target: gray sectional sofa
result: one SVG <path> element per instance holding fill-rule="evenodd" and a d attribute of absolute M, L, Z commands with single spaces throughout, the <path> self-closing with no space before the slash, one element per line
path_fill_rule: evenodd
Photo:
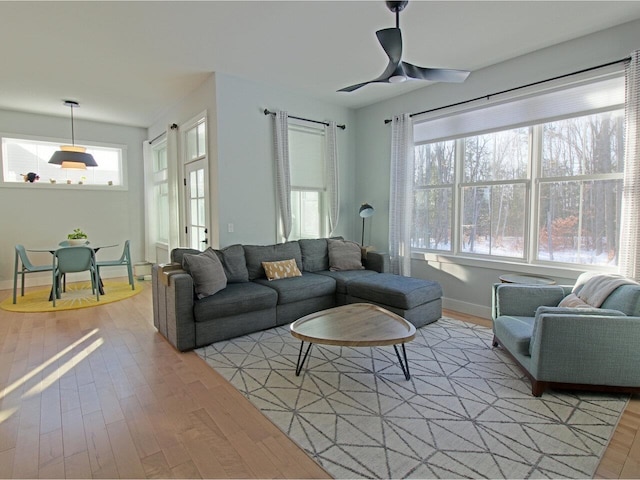
<path fill-rule="evenodd" d="M 378 304 L 406 318 L 418 327 L 441 318 L 441 286 L 435 282 L 388 274 L 389 263 L 387 254 L 369 252 L 355 268 L 337 270 L 332 268 L 329 242 L 342 239 L 309 239 L 270 245 L 235 245 L 219 250 L 213 250 L 220 261 L 226 278 L 226 286 L 213 294 L 199 298 L 192 275 L 185 268 L 189 268 L 184 256 L 205 254 L 196 250 L 178 248 L 171 252 L 172 263 L 168 265 L 154 265 L 152 269 L 154 323 L 159 332 L 178 350 L 184 351 L 253 332 L 287 324 L 310 313 L 348 303 L 365 302 Z M 271 281 L 266 278 L 262 262 L 272 262 L 294 259 L 301 275 Z"/>

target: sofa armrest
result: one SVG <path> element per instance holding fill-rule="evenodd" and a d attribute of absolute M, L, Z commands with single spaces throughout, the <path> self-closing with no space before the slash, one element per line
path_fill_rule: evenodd
<path fill-rule="evenodd" d="M 152 270 L 152 278 L 154 286 L 153 294 L 154 316 L 154 324 L 160 333 L 177 349 L 181 351 L 191 350 L 196 347 L 195 338 L 195 320 L 193 315 L 194 299 L 194 290 L 192 277 L 187 273 L 181 270 L 172 270 L 163 273 L 161 266 L 154 266 Z M 170 277 L 166 283 L 162 280 L 166 273 Z"/>
<path fill-rule="evenodd" d="M 363 264 L 366 269 L 375 271 L 379 273 L 388 273 L 390 269 L 389 258 L 388 253 L 368 251 L 365 258 L 363 260 Z"/>
<path fill-rule="evenodd" d="M 531 317 L 535 316 L 536 309 L 540 306 L 557 306 L 560 301 L 571 291 L 571 287 L 567 286 L 555 285 L 550 286 L 500 283 L 493 285 L 492 310 L 492 319 L 494 320 L 500 316 L 504 315 L 517 316 L 526 316 Z"/>
<path fill-rule="evenodd" d="M 546 381 L 600 385 L 640 386 L 640 350 L 637 345 L 640 338 L 640 317 L 609 315 L 570 315 L 543 313 L 536 318 L 535 334 L 532 338 L 530 347 L 531 359 L 531 373 L 538 381 Z"/>

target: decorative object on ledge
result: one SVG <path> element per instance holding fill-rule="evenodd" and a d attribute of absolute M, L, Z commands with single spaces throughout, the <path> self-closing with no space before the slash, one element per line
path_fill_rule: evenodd
<path fill-rule="evenodd" d="M 362 219 L 362 234 L 361 245 L 364 246 L 364 236 L 365 222 L 365 218 L 371 217 L 375 212 L 375 210 L 371 205 L 367 203 L 363 203 L 360 208 L 359 211 L 359 215 Z"/>
<path fill-rule="evenodd" d="M 80 169 L 85 169 L 89 167 L 99 166 L 91 154 L 86 153 L 86 148 L 81 146 L 75 146 L 74 135 L 73 108 L 79 107 L 79 103 L 69 100 L 65 100 L 64 105 L 69 106 L 71 111 L 71 127 L 72 145 L 62 145 L 59 151 L 55 152 L 48 163 L 59 165 L 63 168 Z"/>
<path fill-rule="evenodd" d="M 39 176 L 38 174 L 33 172 L 30 172 L 26 174 L 21 174 L 23 177 L 25 182 L 33 183 L 41 178 Z"/>

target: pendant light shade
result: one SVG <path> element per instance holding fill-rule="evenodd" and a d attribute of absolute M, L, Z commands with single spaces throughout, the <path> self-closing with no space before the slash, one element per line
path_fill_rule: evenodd
<path fill-rule="evenodd" d="M 99 166 L 91 154 L 86 153 L 86 147 L 75 146 L 74 137 L 73 108 L 80 107 L 78 103 L 74 101 L 66 100 L 63 105 L 69 106 L 71 110 L 71 121 L 72 145 L 62 145 L 59 151 L 55 152 L 48 163 L 51 164 L 59 165 L 63 168 L 78 169 L 85 169 L 89 167 Z"/>

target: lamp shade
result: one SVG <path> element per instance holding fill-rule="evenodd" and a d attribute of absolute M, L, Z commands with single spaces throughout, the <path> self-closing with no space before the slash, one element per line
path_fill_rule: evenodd
<path fill-rule="evenodd" d="M 367 218 L 373 215 L 375 211 L 375 210 L 370 204 L 366 203 L 365 203 L 363 204 L 362 204 L 359 210 L 359 216 L 363 218 Z"/>
<path fill-rule="evenodd" d="M 48 163 L 62 166 L 64 168 L 75 168 L 86 169 L 86 167 L 93 167 L 97 166 L 97 163 L 92 155 L 82 152 L 60 150 L 54 153 Z"/>
<path fill-rule="evenodd" d="M 98 165 L 94 158 L 91 154 L 86 153 L 86 148 L 81 146 L 76 146 L 74 140 L 73 108 L 79 107 L 79 105 L 76 101 L 67 100 L 63 104 L 70 107 L 71 115 L 71 131 L 72 145 L 61 145 L 60 150 L 54 153 L 48 163 L 61 166 L 61 168 L 84 169 L 88 167 L 96 167 Z"/>

